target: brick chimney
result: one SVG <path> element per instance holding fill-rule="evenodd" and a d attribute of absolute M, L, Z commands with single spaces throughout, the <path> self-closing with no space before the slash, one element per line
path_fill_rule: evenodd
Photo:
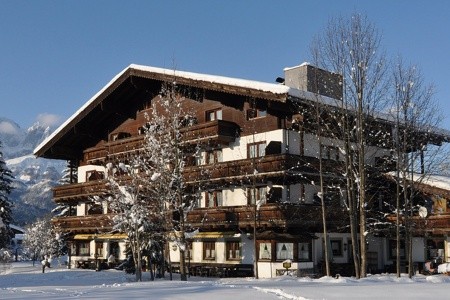
<path fill-rule="evenodd" d="M 307 63 L 300 64 L 302 65 L 284 69 L 285 79 L 284 84 L 289 87 L 310 92 L 317 93 L 321 95 L 341 100 L 343 96 L 342 83 L 342 76 L 339 74 L 330 72 L 319 68 Z"/>

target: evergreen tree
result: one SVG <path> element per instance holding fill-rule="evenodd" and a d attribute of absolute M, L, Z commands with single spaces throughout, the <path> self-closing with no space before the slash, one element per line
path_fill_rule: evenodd
<path fill-rule="evenodd" d="M 8 247 L 10 240 L 12 234 L 10 229 L 10 225 L 12 221 L 12 215 L 11 210 L 12 204 L 9 200 L 9 194 L 11 193 L 13 176 L 11 172 L 7 167 L 5 161 L 4 161 L 2 152 L 0 151 L 0 248 Z M 0 143 L 0 148 L 1 150 L 1 141 Z"/>

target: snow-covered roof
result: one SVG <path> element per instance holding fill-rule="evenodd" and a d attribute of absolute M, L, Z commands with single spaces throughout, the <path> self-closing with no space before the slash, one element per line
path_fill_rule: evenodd
<path fill-rule="evenodd" d="M 427 175 L 414 173 L 412 177 L 412 180 L 417 183 L 444 190 L 449 191 L 450 191 L 450 178 L 449 176 L 439 175 L 425 174 Z M 396 173 L 394 172 L 389 172 L 388 175 L 392 177 L 396 177 Z M 408 175 L 408 180 L 411 180 L 411 174 Z M 402 177 L 401 173 L 400 175 L 399 173 L 400 177 Z"/>
<path fill-rule="evenodd" d="M 155 67 L 132 64 L 127 68 L 153 73 L 168 75 L 172 76 L 175 78 L 183 78 L 192 80 L 197 81 L 215 83 L 238 87 L 243 88 L 247 88 L 275 94 L 286 94 L 289 92 L 290 88 L 286 86 L 277 84 L 250 80 L 213 75 L 190 72 L 181 71 L 169 69 L 159 68 Z"/>

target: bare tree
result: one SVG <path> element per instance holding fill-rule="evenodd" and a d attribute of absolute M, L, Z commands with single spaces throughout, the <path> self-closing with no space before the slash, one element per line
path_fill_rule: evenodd
<path fill-rule="evenodd" d="M 408 254 L 409 276 L 412 277 L 412 225 L 410 221 L 414 208 L 415 183 L 419 182 L 429 175 L 430 167 L 438 163 L 437 148 L 432 151 L 427 151 L 427 166 L 424 160 L 424 152 L 427 148 L 427 144 L 432 140 L 431 134 L 435 131 L 442 118 L 439 108 L 434 99 L 434 89 L 432 85 L 426 85 L 418 67 L 411 65 L 407 66 L 400 57 L 393 70 L 393 106 L 391 110 L 394 116 L 396 125 L 394 146 L 397 159 L 396 181 L 397 185 L 396 202 L 396 254 L 397 258 L 396 265 L 397 276 L 400 277 L 400 260 L 401 224 L 405 229 L 405 246 Z M 403 218 L 404 224 L 400 223 Z"/>
<path fill-rule="evenodd" d="M 348 204 L 355 210 L 351 210 L 351 219 L 357 216 L 358 221 L 351 222 L 353 233 L 357 231 L 356 226 L 359 222 L 359 240 L 354 240 L 356 235 L 352 234 L 352 242 L 355 261 L 359 258 L 355 255 L 360 255 L 360 274 L 356 274 L 357 278 L 366 276 L 367 263 L 366 254 L 366 237 L 367 231 L 366 208 L 368 200 L 366 193 L 367 188 L 366 175 L 366 153 L 367 141 L 371 138 L 367 129 L 367 121 L 374 112 L 382 109 L 385 104 L 383 100 L 386 87 L 384 75 L 386 71 L 384 54 L 380 50 L 381 36 L 373 24 L 365 17 L 358 14 L 354 14 L 349 18 L 342 17 L 330 20 L 322 35 L 315 40 L 313 48 L 318 50 L 316 57 L 321 67 L 341 74 L 343 78 L 344 95 L 342 105 L 342 109 L 354 111 L 354 118 L 344 118 L 345 125 L 348 136 L 345 141 L 349 142 L 354 140 L 354 146 L 349 143 L 345 148 L 349 170 L 346 176 L 355 176 L 349 180 L 347 187 L 351 190 L 351 185 L 355 185 L 357 190 L 353 197 L 348 199 L 355 202 Z M 355 155 L 356 157 L 355 164 L 350 164 Z"/>

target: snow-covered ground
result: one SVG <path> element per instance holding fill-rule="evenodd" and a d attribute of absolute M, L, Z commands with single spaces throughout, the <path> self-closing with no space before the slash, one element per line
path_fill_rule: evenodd
<path fill-rule="evenodd" d="M 90 270 L 73 269 L 69 270 L 62 267 L 49 268 L 44 275 L 38 263 L 34 268 L 30 262 L 19 262 L 8 265 L 0 265 L 0 299 L 65 299 L 74 297 L 89 299 L 192 299 L 199 300 L 244 299 L 248 300 L 255 299 L 259 300 L 274 299 L 449 299 L 450 291 L 450 277 L 443 275 L 426 276 L 418 275 L 411 280 L 405 275 L 399 279 L 392 274 L 374 275 L 360 280 L 344 277 L 337 279 L 324 277 L 319 279 L 283 277 L 275 279 L 231 278 L 221 279 L 194 277 L 190 277 L 187 282 L 180 282 L 178 276 L 174 276 L 174 280 L 160 279 L 150 282 L 148 273 L 144 274 L 144 282 L 134 282 L 134 276 L 126 274 L 122 271 L 108 270 L 97 272 Z"/>

